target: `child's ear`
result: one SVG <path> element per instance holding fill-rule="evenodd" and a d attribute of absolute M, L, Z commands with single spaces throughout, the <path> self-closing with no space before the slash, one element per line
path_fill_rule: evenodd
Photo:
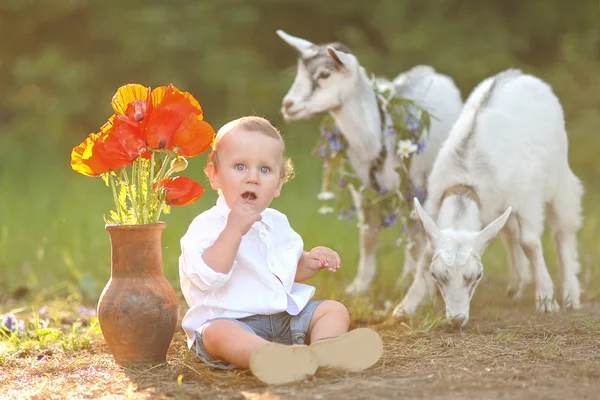
<path fill-rule="evenodd" d="M 215 165 L 211 162 L 207 164 L 205 171 L 209 179 L 211 187 L 215 190 L 219 190 L 220 189 L 220 185 Z"/>
<path fill-rule="evenodd" d="M 285 181 L 284 177 L 280 178 L 279 184 L 276 190 L 275 195 L 274 197 L 276 198 L 280 196 L 281 190 L 283 185 Z"/>

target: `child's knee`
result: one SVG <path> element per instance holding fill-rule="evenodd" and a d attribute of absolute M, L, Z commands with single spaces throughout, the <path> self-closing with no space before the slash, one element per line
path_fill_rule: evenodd
<path fill-rule="evenodd" d="M 226 320 L 214 320 L 216 321 L 209 322 L 202 332 L 202 343 L 206 350 L 210 353 L 216 349 L 220 348 L 221 345 L 228 342 L 230 334 L 234 332 L 238 328 L 240 328 L 238 324 L 232 321 Z"/>
<path fill-rule="evenodd" d="M 323 308 L 323 315 L 334 315 L 342 322 L 349 324 L 350 322 L 350 317 L 349 312 L 346 306 L 339 302 L 334 300 L 326 300 L 319 306 Z"/>

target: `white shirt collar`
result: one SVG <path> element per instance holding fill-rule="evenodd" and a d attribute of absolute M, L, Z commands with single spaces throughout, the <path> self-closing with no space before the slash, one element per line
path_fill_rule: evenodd
<path fill-rule="evenodd" d="M 262 220 L 253 224 L 253 227 L 260 230 L 260 226 L 264 226 L 268 230 L 273 229 L 273 220 L 272 216 L 269 211 L 269 207 L 261 213 Z M 222 195 L 220 195 L 216 202 L 216 209 L 219 214 L 227 219 L 230 209 Z"/>

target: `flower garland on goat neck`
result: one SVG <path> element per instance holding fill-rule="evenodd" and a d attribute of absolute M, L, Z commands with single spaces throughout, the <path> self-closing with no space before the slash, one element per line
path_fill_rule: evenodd
<path fill-rule="evenodd" d="M 371 186 L 366 187 L 354 172 L 347 157 L 346 150 L 348 145 L 342 133 L 331 116 L 325 116 L 320 127 L 321 136 L 313 153 L 323 162 L 321 191 L 317 197 L 324 202 L 318 210 L 320 214 L 337 213 L 338 219 L 352 221 L 357 210 L 349 188 L 359 190 L 361 197 L 360 209 L 365 213 L 368 209 L 377 219 L 377 229 L 388 227 L 400 223 L 403 227 L 403 236 L 407 235 L 409 220 L 415 218 L 412 203 L 415 196 L 423 203 L 427 196 L 424 188 L 417 187 L 408 173 L 414 155 L 421 154 L 426 145 L 430 126 L 430 114 L 411 100 L 394 95 L 392 86 L 382 90 L 376 86 L 374 79 L 370 82 L 377 96 L 381 108 L 387 116 L 382 135 L 391 135 L 397 145 L 396 154 L 400 162 L 397 171 L 400 177 L 400 186 L 394 191 L 377 190 Z M 404 241 L 402 236 L 397 241 L 398 246 Z"/>

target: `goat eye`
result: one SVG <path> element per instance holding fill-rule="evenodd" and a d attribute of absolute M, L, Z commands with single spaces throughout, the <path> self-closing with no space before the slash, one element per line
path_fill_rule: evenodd
<path fill-rule="evenodd" d="M 326 71 L 321 71 L 320 74 L 319 74 L 317 79 L 326 79 L 330 76 L 330 72 Z"/>
<path fill-rule="evenodd" d="M 438 281 L 438 279 L 435 273 L 433 272 L 431 272 L 431 274 L 434 280 L 437 281 Z"/>

